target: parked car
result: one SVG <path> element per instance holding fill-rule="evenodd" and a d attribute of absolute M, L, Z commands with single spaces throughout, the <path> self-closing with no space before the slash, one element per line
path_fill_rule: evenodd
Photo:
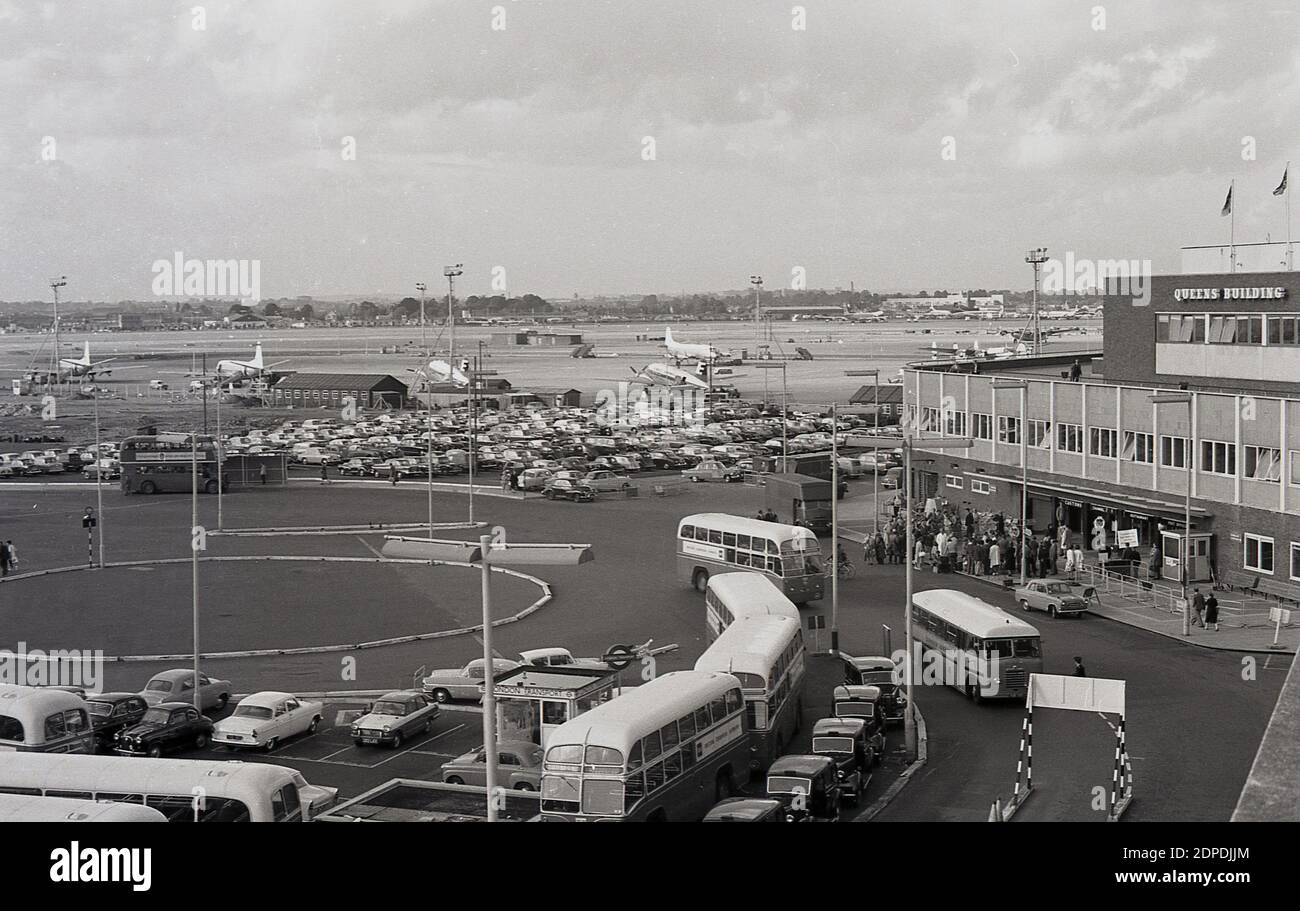
<path fill-rule="evenodd" d="M 201 749 L 206 747 L 211 737 L 213 723 L 190 704 L 168 701 L 150 706 L 137 724 L 119 730 L 115 738 L 115 752 L 121 755 L 159 757 L 166 753 L 190 747 Z"/>
<path fill-rule="evenodd" d="M 597 492 L 621 491 L 632 487 L 631 482 L 627 477 L 608 470 L 596 470 L 588 473 L 582 481 Z"/>
<path fill-rule="evenodd" d="M 552 500 L 559 499 L 571 500 L 577 502 L 592 502 L 595 498 L 595 492 L 590 486 L 568 479 L 552 479 L 543 489 L 543 495 Z"/>
<path fill-rule="evenodd" d="M 743 480 L 744 476 L 744 470 L 733 466 L 726 466 L 721 462 L 715 459 L 706 459 L 694 467 L 683 471 L 681 476 L 693 482 L 731 482 Z"/>
<path fill-rule="evenodd" d="M 707 823 L 716 822 L 785 822 L 784 805 L 781 800 L 769 798 L 754 798 L 736 797 L 723 800 L 710 809 L 702 821 Z"/>
<path fill-rule="evenodd" d="M 1068 582 L 1056 580 L 1039 579 L 1027 581 L 1027 584 L 1014 590 L 1014 595 L 1021 608 L 1025 610 L 1043 610 L 1053 617 L 1071 615 L 1081 615 L 1087 610 L 1087 602 L 1076 589 L 1072 588 Z"/>
<path fill-rule="evenodd" d="M 440 711 L 439 706 L 423 693 L 412 690 L 390 692 L 370 705 L 365 713 L 352 723 L 351 735 L 355 745 L 389 745 L 397 749 L 407 737 L 429 733 Z"/>
<path fill-rule="evenodd" d="M 543 752 L 541 747 L 529 741 L 506 740 L 497 742 L 498 765 L 496 782 L 499 786 L 514 790 L 535 791 L 540 789 Z M 442 779 L 445 783 L 478 786 L 486 786 L 486 752 L 481 746 L 442 765 Z"/>
<path fill-rule="evenodd" d="M 114 480 L 121 477 L 120 463 L 116 459 L 102 458 L 91 464 L 84 465 L 82 469 L 83 479 L 90 480 L 100 479 L 107 480 Z"/>
<path fill-rule="evenodd" d="M 598 658 L 574 658 L 569 650 L 561 647 L 549 647 L 520 651 L 521 664 L 539 667 L 577 667 L 602 670 L 607 670 L 611 667 L 605 660 Z"/>
<path fill-rule="evenodd" d="M 530 468 L 523 471 L 516 480 L 516 484 L 519 489 L 527 491 L 539 491 L 543 490 L 552 477 L 552 472 L 548 469 Z"/>
<path fill-rule="evenodd" d="M 140 695 L 131 693 L 110 692 L 91 694 L 86 700 L 86 707 L 95 741 L 96 750 L 112 750 L 118 732 L 139 723 L 148 709 L 148 705 Z"/>
<path fill-rule="evenodd" d="M 853 657 L 841 654 L 844 667 L 844 684 L 851 686 L 875 686 L 881 691 L 880 703 L 886 724 L 895 723 L 901 724 L 904 720 L 907 702 L 904 689 L 900 684 L 902 673 L 891 658 L 883 656 Z"/>
<path fill-rule="evenodd" d="M 870 780 L 874 754 L 868 743 L 867 722 L 861 718 L 823 718 L 815 723 L 812 734 L 812 753 L 829 757 L 834 761 L 843 799 L 857 805 Z"/>
<path fill-rule="evenodd" d="M 139 694 L 150 706 L 168 702 L 180 702 L 193 704 L 194 672 L 189 669 L 171 669 L 156 674 Z M 201 692 L 200 705 L 204 712 L 214 709 L 224 709 L 230 698 L 231 682 L 199 674 L 199 684 Z"/>
<path fill-rule="evenodd" d="M 343 462 L 339 465 L 338 469 L 341 474 L 348 475 L 364 476 L 370 474 L 370 470 L 373 460 L 367 458 L 353 457 Z"/>
<path fill-rule="evenodd" d="M 215 723 L 212 741 L 233 748 L 251 748 L 272 751 L 283 741 L 302 734 L 315 732 L 322 718 L 323 706 L 322 702 L 302 701 L 291 694 L 272 691 L 254 693 L 241 700 L 231 716 Z"/>
<path fill-rule="evenodd" d="M 855 686 L 841 685 L 834 688 L 832 694 L 833 716 L 837 718 L 861 718 L 866 724 L 866 733 L 867 745 L 871 752 L 870 761 L 871 767 L 877 765 L 886 748 L 885 723 L 880 689 L 875 686 Z"/>
<path fill-rule="evenodd" d="M 422 680 L 423 691 L 439 703 L 446 703 L 453 699 L 478 699 L 485 674 L 485 660 L 480 658 L 469 661 L 463 668 L 434 670 Z M 507 659 L 493 658 L 494 672 L 497 676 L 515 669 L 519 666 L 518 662 Z"/>
<path fill-rule="evenodd" d="M 841 799 L 841 791 L 834 761 L 826 756 L 804 754 L 779 757 L 768 769 L 766 795 L 782 802 L 788 822 L 823 821 L 834 821 L 838 819 Z"/>

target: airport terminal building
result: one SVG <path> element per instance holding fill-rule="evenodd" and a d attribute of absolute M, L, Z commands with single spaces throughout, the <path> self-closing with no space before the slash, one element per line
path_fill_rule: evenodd
<path fill-rule="evenodd" d="M 1022 484 L 1021 433 L 1026 434 L 1030 526 L 1044 534 L 1059 517 L 1090 550 L 1116 544 L 1120 531 L 1135 532 L 1144 553 L 1160 544 L 1166 577 L 1176 578 L 1186 499 L 1190 482 L 1192 556 L 1188 576 L 1195 581 L 1247 575 L 1260 581 L 1260 589 L 1282 597 L 1300 597 L 1300 272 L 1153 276 L 1148 300 L 1107 297 L 1104 309 L 1105 357 L 1091 360 L 1078 382 L 1067 380 L 1070 359 L 1027 358 L 1006 362 L 931 362 L 914 364 L 905 372 L 906 405 L 918 428 L 915 453 L 918 491 L 981 511 L 1019 516 Z M 970 436 L 975 444 L 970 450 L 925 451 L 925 436 Z M 1021 389 L 992 389 L 993 377 L 1026 381 L 1027 413 L 1021 414 Z M 1191 401 L 1152 402 L 1153 393 L 1175 394 L 1185 390 Z"/>

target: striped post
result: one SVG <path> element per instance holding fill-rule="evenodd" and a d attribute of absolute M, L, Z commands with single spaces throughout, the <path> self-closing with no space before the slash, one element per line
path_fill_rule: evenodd
<path fill-rule="evenodd" d="M 1109 816 L 1113 819 L 1115 815 L 1115 809 L 1119 794 L 1123 791 L 1125 784 L 1125 773 L 1124 769 L 1126 758 L 1124 720 L 1121 716 L 1120 724 L 1116 731 L 1116 740 L 1110 797 Z"/>
<path fill-rule="evenodd" d="M 1015 786 L 1013 792 L 1013 804 L 1019 800 L 1022 773 L 1027 773 L 1026 782 L 1026 792 L 1031 785 L 1032 769 L 1032 709 L 1027 709 L 1025 717 L 1022 723 L 1022 734 L 1018 759 Z"/>
<path fill-rule="evenodd" d="M 1125 724 L 1125 718 L 1121 716 L 1117 733 L 1120 743 L 1121 760 L 1119 776 L 1119 792 L 1121 796 L 1131 792 L 1133 783 L 1130 757 L 1127 751 L 1127 746 Z"/>

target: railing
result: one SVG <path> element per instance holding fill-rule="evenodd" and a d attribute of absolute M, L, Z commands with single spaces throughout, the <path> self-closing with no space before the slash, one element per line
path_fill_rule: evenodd
<path fill-rule="evenodd" d="M 1110 570 L 1100 565 L 1085 565 L 1075 572 L 1076 581 L 1092 586 L 1099 594 L 1105 594 L 1147 605 L 1169 613 L 1182 613 L 1182 588 L 1174 589 L 1151 578 L 1147 567 L 1141 564 L 1125 564 L 1133 567 L 1135 574 Z"/>

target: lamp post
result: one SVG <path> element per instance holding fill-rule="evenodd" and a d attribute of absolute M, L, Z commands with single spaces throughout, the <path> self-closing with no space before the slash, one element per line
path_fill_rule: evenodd
<path fill-rule="evenodd" d="M 838 655 L 838 589 L 839 567 L 838 554 L 839 550 L 838 507 L 838 433 L 837 404 L 832 402 L 830 407 L 832 446 L 831 511 L 833 562 L 835 569 L 832 575 L 831 634 L 830 650 L 832 655 Z"/>
<path fill-rule="evenodd" d="M 95 436 L 94 463 L 96 476 L 97 516 L 96 535 L 98 543 L 99 559 L 99 567 L 104 567 L 104 548 L 102 523 L 104 514 L 102 502 L 102 481 L 100 439 L 100 428 L 98 402 L 99 389 L 95 387 L 92 393 L 94 401 Z"/>
<path fill-rule="evenodd" d="M 874 379 L 874 427 L 878 432 L 880 425 L 879 396 L 879 369 L 865 369 L 854 371 L 847 371 L 845 375 L 851 377 L 872 375 Z M 879 534 L 878 526 L 879 510 L 878 498 L 879 494 L 878 478 L 879 478 L 878 462 L 873 462 L 873 534 Z"/>
<path fill-rule="evenodd" d="M 905 434 L 890 437 L 872 436 L 847 438 L 845 443 L 870 448 L 903 448 L 904 468 L 906 527 L 905 582 L 906 595 L 905 618 L 906 672 L 905 683 L 907 703 L 905 718 L 905 739 L 909 757 L 916 758 L 917 736 L 913 692 L 913 641 L 912 632 L 913 562 L 914 556 L 912 496 L 913 482 L 911 466 L 912 462 L 913 436 L 911 432 L 912 421 L 904 425 Z M 925 450 L 968 449 L 974 445 L 971 438 L 938 437 L 924 439 L 923 444 Z"/>
<path fill-rule="evenodd" d="M 1018 389 L 1020 393 L 1020 423 L 1019 432 L 1021 451 L 1022 486 L 1020 533 L 1020 585 L 1025 587 L 1027 580 L 1027 551 L 1028 547 L 1027 496 L 1028 481 L 1027 466 L 1027 432 L 1028 428 L 1027 409 L 1027 395 L 1028 383 L 1023 380 L 994 379 L 992 383 L 993 393 L 1006 389 Z"/>
<path fill-rule="evenodd" d="M 786 381 L 787 373 L 787 363 L 783 360 L 778 363 L 755 363 L 756 369 L 771 370 L 779 369 L 782 373 L 783 390 L 782 399 L 782 472 L 789 472 L 788 461 L 788 386 Z"/>
<path fill-rule="evenodd" d="M 193 688 L 195 709 L 202 715 L 201 693 L 202 689 L 199 684 L 199 622 L 198 547 L 193 535 L 199 534 L 198 527 L 198 481 L 197 432 L 191 432 L 192 455 L 192 527 L 191 536 L 192 566 L 192 626 L 193 648 Z"/>
<path fill-rule="evenodd" d="M 761 275 L 751 275 L 749 281 L 754 287 L 754 305 L 755 351 L 754 358 L 756 362 L 759 357 L 762 330 L 761 329 L 761 308 L 760 304 L 763 279 Z"/>
<path fill-rule="evenodd" d="M 421 348 L 423 353 L 426 358 L 428 357 L 428 351 L 426 341 L 425 303 L 426 299 L 427 285 L 425 282 L 417 282 L 414 287 L 421 293 L 420 306 L 420 320 Z"/>
<path fill-rule="evenodd" d="M 449 350 L 448 363 L 453 365 L 455 350 L 455 324 L 453 308 L 454 279 L 463 273 L 463 264 L 458 263 L 444 268 L 443 273 L 448 281 L 448 295 L 447 299 L 449 340 Z"/>
<path fill-rule="evenodd" d="M 1024 260 L 1033 267 L 1034 277 L 1034 282 L 1032 302 L 1032 323 L 1033 355 L 1041 354 L 1040 345 L 1040 326 L 1038 308 L 1038 298 L 1040 267 L 1047 259 L 1047 250 L 1044 246 L 1030 251 Z"/>
<path fill-rule="evenodd" d="M 1188 416 L 1187 444 L 1185 451 L 1186 488 L 1185 493 L 1184 527 L 1180 542 L 1179 555 L 1180 579 L 1183 605 L 1182 618 L 1182 634 L 1186 636 L 1190 635 L 1190 608 L 1187 595 L 1188 572 L 1190 568 L 1191 490 L 1193 466 L 1194 441 L 1192 437 L 1192 420 L 1193 396 L 1189 393 L 1159 393 L 1149 396 L 1150 401 L 1157 406 L 1164 404 L 1186 404 Z"/>
<path fill-rule="evenodd" d="M 481 535 L 478 541 L 432 540 L 389 537 L 388 542 L 400 542 L 401 548 L 391 554 L 430 561 L 453 561 L 479 565 L 481 569 L 482 631 L 484 670 L 483 724 L 488 823 L 498 820 L 497 797 L 496 706 L 494 687 L 494 658 L 492 646 L 491 570 L 495 565 L 504 567 L 546 565 L 575 566 L 595 560 L 591 546 L 586 544 L 546 543 L 511 544 L 503 542 L 494 543 L 494 535 Z M 385 556 L 390 554 L 386 543 Z"/>

